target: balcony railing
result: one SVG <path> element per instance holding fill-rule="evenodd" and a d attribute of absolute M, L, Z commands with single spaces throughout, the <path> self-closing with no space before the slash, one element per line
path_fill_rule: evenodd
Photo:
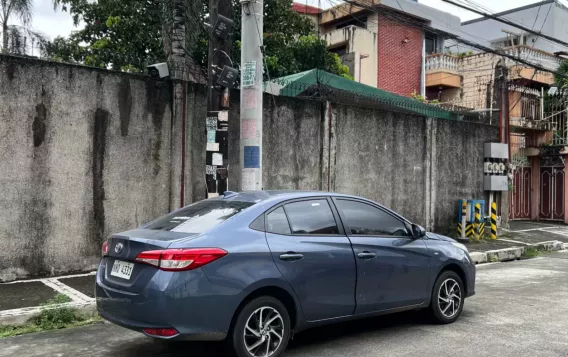
<path fill-rule="evenodd" d="M 513 56 L 533 64 L 539 65 L 545 69 L 553 71 L 557 70 L 559 66 L 562 61 L 562 59 L 547 52 L 532 48 L 532 47 L 524 45 L 515 46 L 502 49 L 507 54 Z M 517 65 L 518 63 L 511 59 L 507 59 L 508 66 Z"/>
<path fill-rule="evenodd" d="M 451 55 L 441 54 L 433 54 L 426 57 L 425 64 L 426 71 L 443 70 L 454 72 L 458 71 L 459 58 Z"/>

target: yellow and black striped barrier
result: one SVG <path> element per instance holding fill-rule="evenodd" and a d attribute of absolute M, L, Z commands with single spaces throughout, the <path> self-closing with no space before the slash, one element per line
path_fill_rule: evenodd
<path fill-rule="evenodd" d="M 495 202 L 491 202 L 491 216 L 490 218 L 491 222 L 491 239 L 497 239 L 497 206 Z"/>
<path fill-rule="evenodd" d="M 481 208 L 480 204 L 475 204 L 474 229 L 474 238 L 478 241 L 481 237 L 480 233 L 481 231 Z"/>
<path fill-rule="evenodd" d="M 460 219 L 457 225 L 457 230 L 458 236 L 462 237 L 462 233 L 463 225 L 466 221 L 467 209 L 467 203 L 464 199 L 462 202 L 462 210 Z M 467 236 L 467 234 L 464 235 Z"/>

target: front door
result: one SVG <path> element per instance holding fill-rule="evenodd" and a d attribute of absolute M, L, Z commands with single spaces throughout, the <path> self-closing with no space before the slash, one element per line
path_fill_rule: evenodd
<path fill-rule="evenodd" d="M 355 307 L 356 264 L 350 242 L 340 226 L 327 198 L 320 198 L 288 202 L 266 213 L 266 236 L 274 260 L 279 270 L 292 286 L 300 302 L 305 318 L 310 321 L 353 315 Z"/>
<path fill-rule="evenodd" d="M 357 264 L 356 314 L 360 314 L 393 309 L 420 304 L 427 300 L 430 294 L 429 283 L 429 258 L 426 245 L 422 239 L 412 239 L 410 225 L 387 210 L 364 201 L 343 198 L 333 199 L 353 246 Z"/>

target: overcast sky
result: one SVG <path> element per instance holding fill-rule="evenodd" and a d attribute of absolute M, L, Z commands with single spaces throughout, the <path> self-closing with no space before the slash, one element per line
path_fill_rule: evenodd
<path fill-rule="evenodd" d="M 52 0 L 35 0 L 33 23 L 34 30 L 38 31 L 52 39 L 57 36 L 66 36 L 75 29 L 73 22 L 69 14 L 61 11 L 54 11 L 52 3 Z M 475 2 L 494 12 L 498 12 L 532 3 L 538 2 L 538 0 L 476 0 Z M 419 2 L 454 14 L 460 17 L 463 21 L 478 17 L 474 14 L 445 3 L 441 0 L 419 0 Z M 340 4 L 341 0 L 294 0 L 302 3 L 306 2 L 311 5 L 327 8 L 332 6 L 332 4 Z M 563 3 L 568 5 L 568 0 L 561 0 Z M 15 19 L 11 23 L 18 23 Z M 408 0 L 398 0 L 401 1 L 410 1 Z"/>

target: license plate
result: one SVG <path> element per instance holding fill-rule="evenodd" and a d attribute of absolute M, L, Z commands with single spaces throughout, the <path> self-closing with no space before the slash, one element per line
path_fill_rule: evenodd
<path fill-rule="evenodd" d="M 115 276 L 124 279 L 129 280 L 131 276 L 134 266 L 134 264 L 118 260 L 115 260 L 111 272 L 111 276 Z"/>

